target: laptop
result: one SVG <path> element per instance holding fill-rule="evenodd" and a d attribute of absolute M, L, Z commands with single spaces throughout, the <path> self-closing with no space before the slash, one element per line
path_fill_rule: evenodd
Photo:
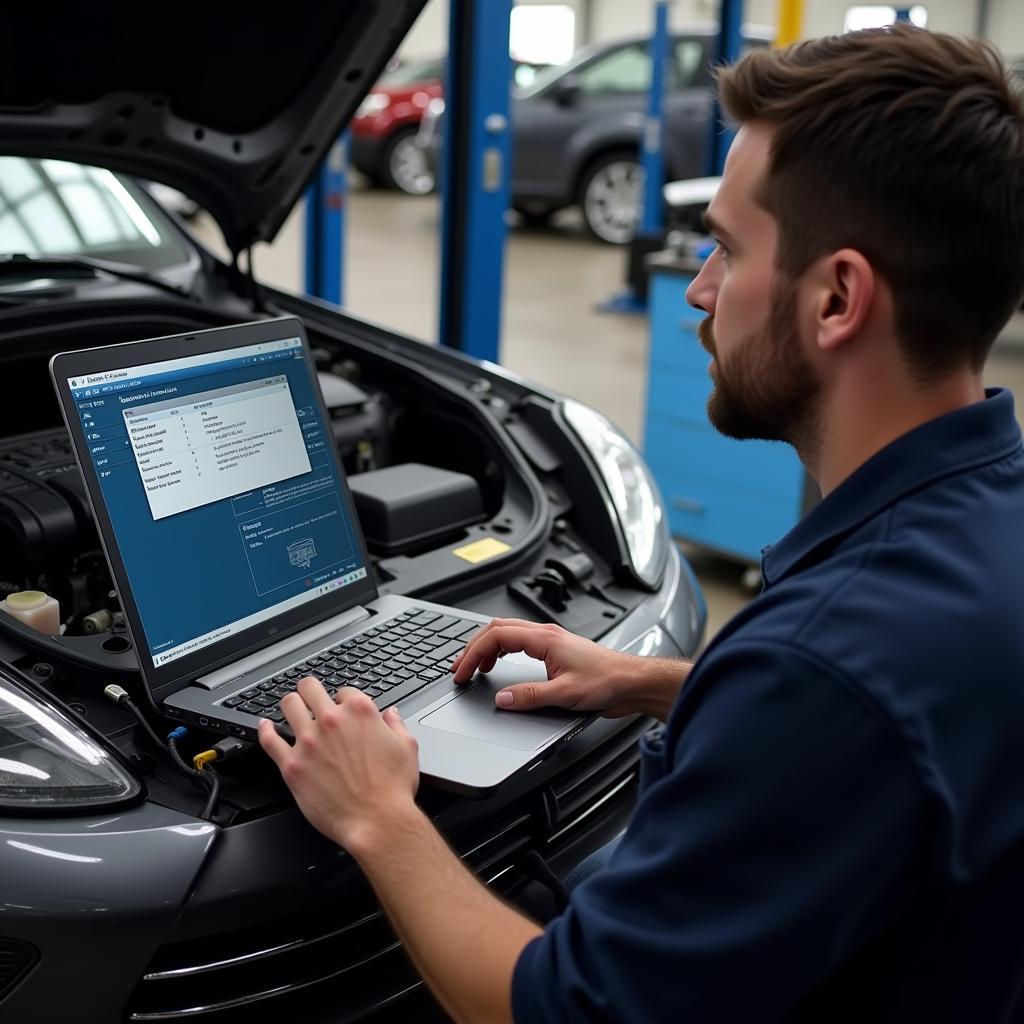
<path fill-rule="evenodd" d="M 509 683 L 547 679 L 543 662 L 512 654 L 467 687 L 454 687 L 451 661 L 488 617 L 466 610 L 379 592 L 335 445 L 302 325 L 296 318 L 283 318 L 59 354 L 50 361 L 50 370 L 152 707 L 170 719 L 252 741 L 264 717 L 288 733 L 279 702 L 305 675 L 317 675 L 332 694 L 344 685 L 360 688 L 382 709 L 395 705 L 419 744 L 421 771 L 427 779 L 467 795 L 485 796 L 515 773 L 531 767 L 581 730 L 594 717 L 553 710 L 524 715 L 495 708 L 494 693 Z"/>

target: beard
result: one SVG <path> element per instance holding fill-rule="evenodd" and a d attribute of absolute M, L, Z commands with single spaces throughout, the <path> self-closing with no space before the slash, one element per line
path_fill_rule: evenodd
<path fill-rule="evenodd" d="M 706 404 L 709 421 L 723 435 L 739 440 L 755 439 L 787 442 L 800 449 L 811 447 L 815 433 L 820 382 L 813 367 L 802 352 L 796 318 L 796 286 L 787 282 L 777 286 L 766 328 L 745 337 L 731 353 L 727 371 L 718 360 L 712 317 L 708 317 L 699 324 L 698 336 L 702 345 L 715 359 L 714 386 Z"/>

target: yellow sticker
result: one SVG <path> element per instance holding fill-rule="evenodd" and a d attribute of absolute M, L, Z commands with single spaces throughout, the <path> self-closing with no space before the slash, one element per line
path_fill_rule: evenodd
<path fill-rule="evenodd" d="M 490 559 L 510 550 L 510 545 L 493 537 L 488 537 L 470 544 L 453 550 L 454 555 L 471 563 L 476 564 Z"/>

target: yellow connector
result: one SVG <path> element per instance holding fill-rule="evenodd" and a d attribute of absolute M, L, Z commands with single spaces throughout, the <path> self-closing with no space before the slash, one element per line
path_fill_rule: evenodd
<path fill-rule="evenodd" d="M 210 749 L 206 750 L 193 756 L 193 766 L 198 771 L 203 771 L 206 765 L 213 762 L 217 759 L 218 755 L 217 751 Z"/>

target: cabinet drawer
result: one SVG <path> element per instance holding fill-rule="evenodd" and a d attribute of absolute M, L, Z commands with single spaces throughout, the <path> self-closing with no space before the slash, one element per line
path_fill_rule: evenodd
<path fill-rule="evenodd" d="M 720 435 L 705 419 L 702 423 L 650 412 L 645 425 L 644 446 L 645 455 L 649 462 L 656 460 L 684 480 L 693 475 L 716 480 L 733 487 L 786 501 L 792 500 L 793 507 L 800 507 L 804 485 L 804 470 L 795 453 L 787 444 L 758 441 L 737 441 Z"/>
<path fill-rule="evenodd" d="M 670 366 L 706 370 L 710 357 L 701 346 L 697 336 L 697 327 L 705 317 L 704 313 L 689 306 L 683 296 L 687 279 L 676 277 L 665 277 L 656 282 L 650 298 L 651 361 Z"/>
<path fill-rule="evenodd" d="M 651 466 L 659 485 L 668 513 L 670 528 L 674 536 L 701 544 L 752 561 L 759 561 L 762 547 L 776 542 L 790 530 L 800 518 L 800 501 L 795 494 L 791 501 L 765 495 L 719 481 L 692 474 L 683 475 L 673 468 L 652 460 Z"/>

